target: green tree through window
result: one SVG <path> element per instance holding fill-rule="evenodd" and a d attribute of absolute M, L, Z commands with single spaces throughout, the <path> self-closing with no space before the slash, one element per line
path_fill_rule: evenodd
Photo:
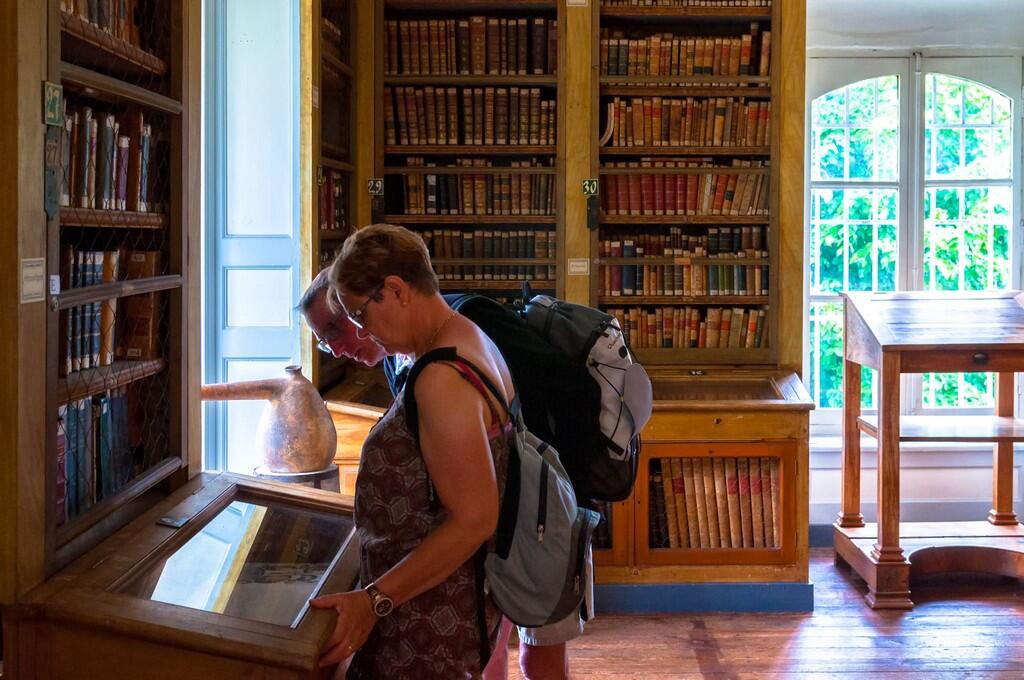
<path fill-rule="evenodd" d="M 995 90 L 967 79 L 931 72 L 924 80 L 924 186 L 920 243 L 899 242 L 901 174 L 900 162 L 900 82 L 895 74 L 855 82 L 823 94 L 812 101 L 809 271 L 809 342 L 808 384 L 820 408 L 842 407 L 842 293 L 849 291 L 894 291 L 901 288 L 896 265 L 915 253 L 921 264 L 921 275 L 907 284 L 914 290 L 976 290 L 1008 288 L 1011 284 L 1012 154 L 1013 125 L 1012 100 Z M 991 407 L 994 383 L 992 374 L 925 374 L 922 384 L 922 407 Z M 874 408 L 876 389 L 873 371 L 863 371 L 863 407 Z"/>

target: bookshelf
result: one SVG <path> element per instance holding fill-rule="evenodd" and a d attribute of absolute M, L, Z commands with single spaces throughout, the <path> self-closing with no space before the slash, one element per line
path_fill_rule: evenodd
<path fill-rule="evenodd" d="M 53 573 L 141 512 L 166 491 L 183 483 L 200 465 L 198 403 L 185 388 L 198 382 L 197 310 L 199 306 L 198 255 L 187 247 L 199 241 L 198 184 L 199 33 L 199 3 L 155 0 L 125 4 L 121 13 L 115 3 L 83 3 L 54 0 L 40 4 L 36 18 L 47 19 L 45 79 L 63 86 L 57 122 L 45 128 L 46 152 L 42 160 L 52 179 L 52 209 L 46 222 L 45 263 L 49 291 L 44 330 L 38 340 L 45 357 L 45 379 L 39 382 L 46 421 L 41 470 L 40 577 Z"/>
<path fill-rule="evenodd" d="M 513 3 L 462 1 L 378 0 L 376 108 L 377 131 L 374 176 L 384 178 L 384 194 L 374 213 L 374 220 L 405 225 L 421 234 L 428 246 L 443 290 L 473 291 L 500 298 L 512 296 L 526 279 L 535 290 L 561 294 L 564 289 L 560 264 L 563 239 L 563 84 L 558 26 L 564 26 L 562 3 L 551 0 Z"/>
<path fill-rule="evenodd" d="M 804 2 L 780 0 L 743 7 L 681 1 L 649 3 L 604 0 L 580 26 L 591 35 L 590 175 L 600 179 L 599 209 L 587 246 L 592 265 L 585 298 L 619 319 L 639 360 L 650 370 L 655 388 L 655 412 L 645 429 L 637 484 L 629 500 L 607 505 L 596 549 L 599 584 L 767 582 L 793 584 L 794 602 L 807 596 L 807 413 L 813 405 L 794 372 L 800 368 L 800 302 L 791 290 L 802 288 L 801 235 L 803 155 L 802 121 Z"/>
<path fill-rule="evenodd" d="M 301 24 L 303 87 L 300 97 L 303 122 L 300 142 L 304 157 L 303 206 L 303 245 L 310 258 L 304 265 L 303 280 L 310 280 L 331 261 L 354 226 L 360 222 L 356 194 L 358 177 L 356 153 L 359 145 L 353 134 L 360 124 L 360 112 L 356 105 L 360 75 L 354 67 L 355 57 L 367 48 L 359 38 L 359 3 L 352 0 L 305 0 L 300 8 Z M 345 378 L 348 362 L 317 351 L 312 334 L 302 348 L 302 364 L 308 367 L 309 379 L 323 391 Z"/>
<path fill-rule="evenodd" d="M 651 363 L 774 365 L 777 360 L 773 338 L 778 324 L 772 273 L 777 265 L 777 150 L 778 122 L 771 112 L 778 109 L 772 66 L 775 14 L 770 7 L 635 6 L 642 3 L 605 3 L 601 5 L 597 41 L 599 83 L 597 95 L 598 173 L 601 180 L 601 214 L 595 237 L 597 275 L 592 279 L 591 302 L 617 316 L 633 347 Z"/>

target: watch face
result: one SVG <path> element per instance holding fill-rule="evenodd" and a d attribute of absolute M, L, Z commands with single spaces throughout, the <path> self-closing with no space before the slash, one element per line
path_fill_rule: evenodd
<path fill-rule="evenodd" d="M 384 617 L 391 613 L 393 606 L 393 602 L 390 598 L 382 597 L 374 602 L 374 611 L 377 617 Z"/>

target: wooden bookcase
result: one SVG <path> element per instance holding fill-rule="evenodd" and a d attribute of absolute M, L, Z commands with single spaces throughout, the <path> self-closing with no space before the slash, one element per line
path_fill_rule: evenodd
<path fill-rule="evenodd" d="M 800 0 L 773 0 L 769 6 L 689 7 L 687 2 L 646 3 L 625 1 L 600 3 L 580 29 L 590 31 L 591 99 L 590 177 L 600 178 L 599 208 L 588 243 L 591 266 L 588 302 L 618 316 L 639 359 L 648 367 L 655 384 L 655 413 L 645 429 L 639 476 L 631 498 L 608 506 L 596 555 L 599 583 L 807 582 L 807 422 L 811 401 L 794 373 L 800 366 L 803 139 L 802 121 L 804 3 Z M 764 463 L 768 503 L 757 513 L 750 470 Z M 739 333 L 717 346 L 708 346 L 709 335 L 724 337 L 723 310 L 744 320 Z M 708 502 L 698 519 L 693 496 Z M 709 316 L 719 333 L 707 333 Z M 761 532 L 750 517 L 761 514 Z M 716 523 L 728 536 L 714 536 Z M 687 534 L 699 518 L 699 533 Z M 762 55 L 765 34 L 771 36 Z"/>
<path fill-rule="evenodd" d="M 373 214 L 373 220 L 402 224 L 421 233 L 427 241 L 443 290 L 475 291 L 498 297 L 514 296 L 525 278 L 535 291 L 562 292 L 563 194 L 563 80 L 558 65 L 563 63 L 563 42 L 555 38 L 564 22 L 562 3 L 551 0 L 508 3 L 473 0 L 378 0 L 376 31 L 376 131 L 375 176 L 384 179 L 384 194 Z"/>
<path fill-rule="evenodd" d="M 136 11 L 119 16 L 113 5 L 54 0 L 43 4 L 34 19 L 46 22 L 45 79 L 62 87 L 57 124 L 45 126 L 44 169 L 45 267 L 48 292 L 44 334 L 32 340 L 45 348 L 45 372 L 38 388 L 25 384 L 26 395 L 44 409 L 46 426 L 40 466 L 42 523 L 41 577 L 54 572 L 183 482 L 200 467 L 198 402 L 186 387 L 198 384 L 198 286 L 199 3 L 162 0 L 132 3 Z"/>

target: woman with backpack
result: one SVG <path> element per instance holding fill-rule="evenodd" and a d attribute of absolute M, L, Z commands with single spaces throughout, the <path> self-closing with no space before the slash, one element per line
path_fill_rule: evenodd
<path fill-rule="evenodd" d="M 498 389 L 506 404 L 513 396 L 512 380 L 499 352 L 474 324 L 456 313 L 443 300 L 424 244 L 417 234 L 392 225 L 372 225 L 348 238 L 330 271 L 331 292 L 350 322 L 391 354 L 400 353 L 420 357 L 437 347 L 454 347 L 459 357 L 455 361 L 426 365 L 415 386 L 419 431 L 415 438 L 405 423 L 402 393 L 370 433 L 364 445 L 355 498 L 355 518 L 361 539 L 361 590 L 313 599 L 313 607 L 333 607 L 338 613 L 337 625 L 324 647 L 321 665 L 331 665 L 352 657 L 349 678 L 478 678 L 497 636 L 500 613 L 482 592 L 477 551 L 495 532 L 511 425 L 494 396 L 488 393 L 470 365 L 476 366 Z"/>

